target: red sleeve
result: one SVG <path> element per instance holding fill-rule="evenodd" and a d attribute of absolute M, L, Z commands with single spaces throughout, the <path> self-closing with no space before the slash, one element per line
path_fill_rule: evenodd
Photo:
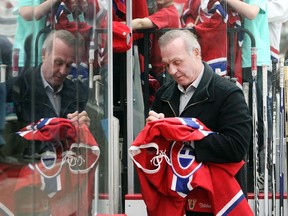
<path fill-rule="evenodd" d="M 147 17 L 149 16 L 148 12 L 148 8 L 147 5 L 146 0 L 133 0 L 132 3 L 132 17 L 133 19 L 138 18 L 142 18 Z"/>
<path fill-rule="evenodd" d="M 175 6 L 173 5 L 166 8 L 163 8 L 153 14 L 148 17 L 153 23 L 153 24 L 157 26 L 157 29 L 168 28 L 179 28 L 180 26 L 180 22 L 178 12 Z"/>

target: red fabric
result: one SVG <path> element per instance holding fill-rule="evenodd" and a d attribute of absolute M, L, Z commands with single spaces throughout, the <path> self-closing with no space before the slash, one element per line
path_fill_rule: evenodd
<path fill-rule="evenodd" d="M 196 162 L 193 153 L 193 149 L 190 144 L 190 141 L 199 140 L 212 133 L 209 129 L 198 120 L 193 118 L 175 118 L 161 119 L 147 123 L 130 146 L 129 153 L 135 164 L 140 181 L 141 189 L 144 201 L 147 207 L 148 216 L 160 216 L 165 215 L 169 216 L 180 215 L 184 215 L 185 209 L 185 205 L 188 199 L 199 201 L 197 196 L 193 196 L 195 188 L 201 188 L 207 192 L 209 200 L 200 201 L 204 203 L 210 203 L 214 215 L 218 214 L 231 213 L 228 215 L 253 215 L 252 211 L 239 185 L 234 176 L 242 166 L 244 162 L 220 164 Z M 236 200 L 232 201 L 233 197 Z M 194 206 L 197 206 L 197 201 Z M 230 212 L 229 207 L 232 209 Z"/>
<path fill-rule="evenodd" d="M 50 18 L 47 18 L 50 20 L 52 28 L 55 28 L 56 30 L 63 29 L 68 31 L 74 34 L 78 32 L 80 32 L 83 36 L 85 38 L 88 36 L 92 27 L 85 22 L 78 19 L 77 15 L 81 16 L 80 15 L 81 11 L 78 11 L 76 15 L 75 11 L 72 8 L 71 1 L 65 1 L 65 3 L 63 2 L 59 5 L 58 9 L 58 13 L 52 13 Z M 67 7 L 70 11 L 67 11 L 63 8 Z M 79 5 L 79 9 L 81 7 L 80 3 Z M 76 6 L 76 10 L 78 9 Z"/>
<path fill-rule="evenodd" d="M 86 125 L 75 125 L 69 119 L 55 118 L 49 119 L 41 119 L 36 125 L 32 124 L 22 129 L 18 134 L 29 140 L 50 141 L 61 141 L 69 145 L 58 149 L 57 148 L 55 165 L 48 167 L 42 156 L 41 161 L 22 168 L 17 180 L 15 188 L 16 193 L 20 192 L 24 187 L 31 185 L 42 190 L 47 194 L 49 202 L 49 207 L 52 215 L 88 215 L 91 211 L 94 192 L 94 174 L 100 151 L 94 138 Z"/>
<path fill-rule="evenodd" d="M 78 32 L 85 38 L 89 35 L 90 31 L 92 28 L 91 26 L 84 22 L 77 22 L 79 23 L 73 22 L 69 22 L 66 15 L 65 14 L 61 14 L 61 15 L 59 18 L 59 22 L 55 25 L 55 29 L 57 30 L 62 29 L 66 30 L 74 34 Z"/>
<path fill-rule="evenodd" d="M 54 148 L 56 149 L 54 163 L 44 163 L 51 159 L 53 155 L 49 157 L 42 156 L 40 161 L 37 160 L 26 165 L 21 164 L 6 165 L 1 164 L 1 168 L 5 169 L 5 177 L 0 179 L 6 186 L 4 190 L 5 194 L 11 194 L 11 196 L 4 196 L 0 198 L 1 205 L 0 210 L 8 214 L 32 214 L 38 212 L 50 212 L 51 215 L 90 215 L 92 208 L 92 202 L 94 195 L 94 178 L 96 166 L 100 153 L 97 143 L 86 125 L 78 125 L 67 119 L 59 118 L 45 118 L 40 120 L 35 124 L 30 124 L 17 133 L 27 140 L 49 141 L 57 143 L 61 141 L 63 145 Z M 33 196 L 36 200 L 28 198 Z M 14 203 L 18 203 L 16 207 Z"/>
<path fill-rule="evenodd" d="M 98 0 L 87 0 L 87 4 L 88 4 L 87 10 L 85 14 L 87 16 L 84 16 L 90 20 L 93 20 L 95 17 L 94 18 L 95 14 L 99 13 L 100 8 L 99 5 Z"/>
<path fill-rule="evenodd" d="M 219 2 L 216 0 L 210 0 L 206 6 L 204 3 L 203 8 L 201 6 L 202 0 L 188 0 L 184 6 L 183 13 L 181 17 L 182 25 L 185 27 L 187 23 L 191 22 L 195 24 L 194 29 L 201 47 L 202 59 L 208 63 L 213 69 L 220 68 L 223 73 L 226 73 L 227 61 L 227 42 L 226 23 L 223 18 L 219 13 L 215 12 L 208 14 L 208 11 L 212 8 L 214 4 Z"/>
<path fill-rule="evenodd" d="M 132 0 L 132 15 L 133 19 L 137 18 L 141 18 L 146 17 L 149 15 L 146 0 Z"/>
<path fill-rule="evenodd" d="M 231 76 L 232 77 L 236 77 L 238 82 L 242 85 L 242 51 L 240 46 L 238 43 L 238 34 L 236 33 L 232 34 L 232 36 L 234 41 L 233 48 L 234 46 L 234 51 L 235 52 L 231 53 L 231 46 L 228 45 L 229 49 L 227 51 L 228 60 L 227 69 L 227 75 Z M 234 74 L 232 75 L 231 71 L 231 67 L 232 63 L 234 66 Z M 229 35 L 227 38 L 228 42 L 232 39 L 231 38 Z M 231 54 L 232 56 L 232 61 L 231 58 Z"/>
<path fill-rule="evenodd" d="M 47 176 L 56 175 L 57 171 L 61 171 L 61 167 L 66 160 L 71 158 L 65 158 L 64 153 L 69 156 L 68 154 L 75 152 L 80 155 L 72 155 L 72 157 L 78 159 L 82 159 L 79 157 L 85 157 L 85 165 L 77 166 L 70 164 L 69 165 L 71 172 L 75 172 L 86 173 L 97 163 L 100 153 L 99 147 L 91 133 L 88 128 L 85 124 L 79 125 L 75 122 L 72 123 L 72 121 L 68 119 L 55 117 L 56 118 L 43 118 L 39 120 L 36 124 L 33 123 L 25 127 L 18 132 L 18 134 L 27 140 L 46 141 L 54 142 L 63 144 L 59 147 L 55 147 L 56 153 L 55 158 L 58 163 L 55 163 L 55 169 L 50 168 L 46 170 L 46 165 L 44 160 L 36 164 L 36 168 L 44 175 L 49 175 Z"/>
<path fill-rule="evenodd" d="M 143 18 L 148 16 L 148 9 L 147 5 L 146 0 L 132 0 L 132 19 L 139 18 Z M 126 0 L 113 0 L 113 20 L 116 21 L 125 21 L 126 19 Z M 118 10 L 124 16 L 120 17 L 117 15 Z"/>
<path fill-rule="evenodd" d="M 210 62 L 216 61 L 222 58 L 227 58 L 227 71 L 223 71 L 229 75 L 231 75 L 231 71 L 230 68 L 231 64 L 234 64 L 234 77 L 237 77 L 239 83 L 242 83 L 242 65 L 241 48 L 238 42 L 238 35 L 236 34 L 233 35 L 234 39 L 234 53 L 231 53 L 230 48 L 230 39 L 226 33 L 228 28 L 235 28 L 236 24 L 240 25 L 240 15 L 234 12 L 229 6 L 227 11 L 228 15 L 227 27 L 222 17 L 217 13 L 214 14 L 210 17 L 205 16 L 204 8 L 200 8 L 201 0 L 188 0 L 183 8 L 183 12 L 181 18 L 181 22 L 183 27 L 185 27 L 187 23 L 191 22 L 194 23 L 198 15 L 201 15 L 195 27 L 195 33 L 198 37 L 202 50 L 202 56 L 203 60 L 210 64 Z M 209 10 L 209 7 L 218 0 L 209 0 L 206 10 Z M 231 55 L 233 55 L 232 58 L 233 63 L 231 60 Z"/>
<path fill-rule="evenodd" d="M 61 172 L 57 176 L 53 177 L 46 177 L 40 174 L 36 168 L 35 170 L 31 169 L 33 165 L 23 167 L 18 177 L 17 184 L 14 190 L 16 195 L 22 192 L 20 191 L 28 186 L 32 186 L 42 191 L 42 196 L 37 198 L 41 203 L 41 200 L 48 200 L 49 208 L 51 215 L 72 215 L 83 216 L 90 215 L 92 206 L 92 202 L 94 195 L 94 184 L 95 166 L 88 173 L 84 174 L 76 173 L 72 173 L 69 168 L 68 164 L 64 164 L 61 169 Z M 35 209 L 33 208 L 29 208 L 21 211 L 25 211 L 25 213 L 30 214 L 34 213 Z M 55 185 L 58 189 L 54 192 L 49 193 L 48 189 Z M 26 193 L 25 196 L 34 196 Z M 31 206 L 31 202 L 30 204 L 26 206 Z"/>
<path fill-rule="evenodd" d="M 161 9 L 148 17 L 153 23 L 155 26 L 156 24 L 156 29 L 159 30 L 165 28 L 179 28 L 180 26 L 180 22 L 178 12 L 175 6 L 173 5 L 166 7 Z M 152 36 L 151 53 L 150 62 L 152 66 L 152 69 L 155 74 L 159 75 L 163 72 L 165 68 L 163 67 L 161 55 L 158 43 L 158 41 L 159 37 L 164 33 L 157 32 L 159 33 L 154 33 Z"/>
<path fill-rule="evenodd" d="M 113 0 L 113 4 L 115 4 L 117 9 L 118 10 L 122 13 L 126 15 L 126 1 L 124 0 Z"/>
<path fill-rule="evenodd" d="M 79 9 L 82 8 L 82 1 L 77 4 L 74 5 L 74 9 L 72 6 L 72 1 L 65 1 L 65 3 L 63 2 L 51 13 L 47 19 L 47 23 L 50 24 L 51 28 L 54 29 L 58 30 L 63 29 L 73 33 L 76 37 L 79 32 L 83 37 L 84 39 L 83 53 L 80 61 L 87 63 L 88 61 L 88 46 L 90 41 L 90 37 L 92 28 L 87 22 L 86 24 L 85 18 L 86 14 Z M 98 5 L 98 3 L 95 7 L 96 10 Z M 88 10 L 89 14 L 92 11 Z M 89 7 L 94 9 L 94 5 L 93 7 Z"/>
<path fill-rule="evenodd" d="M 148 9 L 147 5 L 146 0 L 132 0 L 132 19 L 148 17 L 149 13 L 148 14 Z M 113 21 L 126 21 L 126 0 L 113 0 L 113 18 L 112 16 Z M 141 33 L 133 33 L 133 41 L 143 38 L 143 34 Z M 118 13 L 119 11 L 120 13 L 120 14 Z"/>
<path fill-rule="evenodd" d="M 209 196 L 206 190 L 203 189 L 199 187 L 194 189 L 188 194 L 187 198 L 186 207 L 186 211 L 202 212 L 209 213 L 213 213 L 212 207 Z"/>
<path fill-rule="evenodd" d="M 117 21 L 113 21 L 112 23 L 113 31 L 113 51 L 116 52 L 125 52 L 131 48 L 132 44 L 132 36 L 130 28 L 125 24 Z"/>
<path fill-rule="evenodd" d="M 13 215 L 15 209 L 15 205 L 16 203 L 14 199 L 15 196 L 14 191 L 18 176 L 20 171 L 22 167 L 22 165 L 16 164 L 6 164 L 1 162 L 0 165 L 1 174 L 0 177 L 1 186 L 0 207 L 0 212 L 3 212 L 3 215 Z"/>
<path fill-rule="evenodd" d="M 150 107 L 155 99 L 155 95 L 157 91 L 160 87 L 160 84 L 157 79 L 156 79 L 152 76 L 150 74 L 148 75 L 149 89 L 149 105 Z"/>
<path fill-rule="evenodd" d="M 138 18 L 142 18 L 147 17 L 149 16 L 147 4 L 146 0 L 132 0 L 132 19 Z M 135 33 L 134 31 L 133 35 L 133 39 L 134 41 L 139 39 L 143 38 L 143 34 L 141 33 Z"/>

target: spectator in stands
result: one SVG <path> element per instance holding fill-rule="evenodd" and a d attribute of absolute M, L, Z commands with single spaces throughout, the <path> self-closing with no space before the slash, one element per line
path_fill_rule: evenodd
<path fill-rule="evenodd" d="M 147 122 L 167 117 L 191 117 L 199 119 L 203 124 L 216 133 L 211 134 L 199 141 L 195 141 L 191 145 L 195 151 L 195 159 L 197 162 L 230 163 L 243 161 L 248 151 L 252 129 L 252 123 L 250 114 L 241 89 L 227 80 L 214 73 L 212 69 L 206 62 L 202 61 L 201 52 L 201 48 L 197 40 L 195 35 L 188 30 L 171 30 L 158 39 L 163 63 L 168 73 L 173 77 L 174 81 L 165 84 L 157 91 L 155 99 L 146 121 Z M 194 205 L 187 205 L 186 210 L 186 215 L 213 215 L 207 199 L 207 195 L 202 189 L 192 190 L 188 195 L 188 200 L 192 201 Z M 246 193 L 246 173 L 243 166 L 235 177 L 242 188 L 245 195 Z M 199 209 L 199 203 L 205 203 L 206 208 Z"/>
<path fill-rule="evenodd" d="M 243 2 L 239 0 L 225 0 L 229 6 L 239 13 L 243 18 L 244 28 L 251 32 L 256 42 L 257 56 L 257 79 L 256 83 L 257 93 L 257 101 L 258 123 L 258 143 L 259 153 L 263 150 L 264 145 L 263 128 L 263 111 L 262 88 L 262 66 L 264 65 L 268 66 L 271 64 L 270 55 L 270 49 L 269 30 L 268 25 L 267 4 L 266 0 L 246 0 Z M 249 88 L 252 93 L 252 76 L 251 69 L 252 65 L 251 58 L 251 41 L 248 35 L 246 33 L 244 36 L 242 48 L 242 62 L 243 82 L 249 82 L 250 84 Z M 250 111 L 252 112 L 252 94 L 248 94 L 250 95 L 249 102 Z M 253 156 L 253 145 L 251 141 L 250 148 L 250 153 L 249 157 L 252 158 Z M 260 169 L 261 165 L 259 168 L 260 177 L 264 171 Z M 264 163 L 261 159 L 259 164 Z M 254 160 L 250 160 L 252 164 Z"/>
<path fill-rule="evenodd" d="M 165 28 L 180 28 L 180 23 L 179 16 L 176 8 L 173 3 L 173 0 L 157 0 L 157 8 L 155 12 L 149 16 L 144 18 L 137 18 L 132 20 L 132 30 L 135 31 L 135 30 L 152 29 L 159 30 Z M 151 51 L 150 56 L 151 54 L 150 60 L 149 60 L 152 66 L 152 74 L 154 74 L 158 77 L 162 75 L 165 69 L 164 68 L 161 61 L 160 52 L 158 45 L 158 38 L 164 33 L 156 32 L 152 34 Z"/>
<path fill-rule="evenodd" d="M 59 30 L 57 31 L 53 31 L 46 39 L 42 48 L 42 62 L 35 70 L 31 69 L 26 71 L 14 81 L 13 79 L 6 81 L 15 82 L 12 89 L 7 89 L 8 100 L 12 100 L 14 102 L 18 120 L 21 124 L 17 125 L 21 128 L 32 122 L 37 121 L 41 118 L 46 117 L 59 117 L 68 118 L 74 121 L 78 121 L 81 123 L 90 124 L 90 120 L 85 110 L 84 111 L 88 97 L 87 86 L 80 81 L 73 82 L 67 78 L 72 64 L 75 60 L 76 54 L 76 39 L 73 34 L 65 30 Z M 25 152 L 27 157 L 32 155 L 30 148 Z M 43 146 L 39 147 L 40 149 L 35 149 L 40 151 Z"/>
<path fill-rule="evenodd" d="M 270 41 L 271 59 L 276 58 L 278 61 L 279 57 L 280 47 L 281 32 L 283 23 L 287 22 L 288 20 L 288 5 L 286 1 L 284 0 L 268 0 L 267 3 L 267 10 L 269 31 Z"/>
<path fill-rule="evenodd" d="M 216 0 L 205 1 L 205 3 L 201 0 L 187 0 L 183 8 L 183 11 L 181 17 L 181 22 L 183 27 L 193 29 L 195 34 L 196 34 L 202 50 L 202 56 L 203 60 L 207 62 L 212 68 L 216 72 L 217 67 L 219 72 L 222 76 L 226 75 L 227 71 L 227 21 L 228 17 L 227 13 L 222 5 Z"/>
<path fill-rule="evenodd" d="M 13 38 L 15 34 L 16 26 L 17 22 L 16 19 L 16 15 L 14 14 L 14 10 L 18 3 L 18 1 L 16 0 L 4 0 L 0 1 L 0 35 L 3 35 L 8 37 L 11 42 L 13 41 Z"/>
<path fill-rule="evenodd" d="M 7 72 L 6 76 L 11 74 L 12 59 L 12 49 L 14 38 L 17 21 L 16 22 L 16 17 L 13 13 L 13 9 L 17 6 L 17 4 L 15 0 L 5 0 L 0 2 L 0 40 L 1 56 L 0 63 L 4 64 L 8 67 L 6 67 Z"/>
<path fill-rule="evenodd" d="M 22 0 L 18 2 L 18 7 L 17 14 L 18 12 L 17 23 L 17 27 L 15 35 L 15 40 L 13 45 L 13 49 L 19 49 L 19 59 L 18 63 L 19 73 L 21 73 L 23 68 L 25 64 L 25 59 L 28 58 L 30 59 L 29 66 L 36 66 L 41 60 L 41 49 L 44 39 L 44 33 L 39 39 L 39 43 L 35 45 L 36 37 L 40 31 L 46 27 L 46 19 L 48 14 L 50 13 L 54 6 L 61 2 L 61 0 L 39 0 L 35 1 L 31 0 Z M 31 53 L 25 53 L 24 47 L 26 39 L 32 34 L 33 38 L 30 45 L 31 49 L 30 50 Z M 37 62 L 35 62 L 35 46 L 38 46 L 37 53 L 38 51 L 37 58 Z"/>
<path fill-rule="evenodd" d="M 159 87 L 165 81 L 166 73 L 161 61 L 160 50 L 158 45 L 158 41 L 159 37 L 164 33 L 159 31 L 157 31 L 165 28 L 180 28 L 180 21 L 177 9 L 174 4 L 174 0 L 157 0 L 157 6 L 155 12 L 148 16 L 143 18 L 137 18 L 132 20 L 132 31 L 147 29 L 155 29 L 156 31 L 155 33 L 151 34 L 151 42 L 150 57 L 148 60 L 152 67 L 149 73 L 152 78 L 156 79 L 160 83 L 157 85 L 153 85 L 151 82 L 150 89 L 150 95 L 149 99 L 150 105 L 154 99 L 154 95 L 156 91 Z"/>

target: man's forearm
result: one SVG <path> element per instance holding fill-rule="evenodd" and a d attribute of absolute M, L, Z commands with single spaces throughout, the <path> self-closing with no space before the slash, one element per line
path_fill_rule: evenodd
<path fill-rule="evenodd" d="M 52 9 L 55 4 L 61 1 L 62 0 L 47 0 L 37 6 L 26 6 L 20 7 L 19 12 L 20 14 L 25 20 L 30 21 L 34 19 L 37 20 L 41 19 L 41 18 L 49 13 Z"/>

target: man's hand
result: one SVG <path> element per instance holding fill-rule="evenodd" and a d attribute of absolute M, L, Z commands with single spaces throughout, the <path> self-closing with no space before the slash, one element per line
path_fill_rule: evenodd
<path fill-rule="evenodd" d="M 164 114 L 162 113 L 156 113 L 155 111 L 151 111 L 150 110 L 149 115 L 146 119 L 146 123 L 148 123 L 148 122 L 156 120 L 165 118 Z"/>
<path fill-rule="evenodd" d="M 67 118 L 71 120 L 73 122 L 79 122 L 80 125 L 85 124 L 89 127 L 90 125 L 90 119 L 86 111 L 83 111 L 80 113 L 77 111 L 73 113 L 69 113 L 67 116 Z"/>

